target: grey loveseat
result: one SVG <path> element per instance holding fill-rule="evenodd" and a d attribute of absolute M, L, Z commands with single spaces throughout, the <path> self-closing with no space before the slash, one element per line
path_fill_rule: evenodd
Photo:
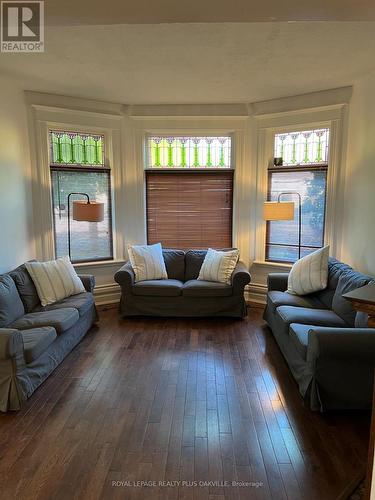
<path fill-rule="evenodd" d="M 0 276 L 0 411 L 18 410 L 37 388 L 79 342 L 97 319 L 97 315 L 92 292 L 95 284 L 94 277 L 90 275 L 84 275 L 80 276 L 86 291 L 45 307 L 41 306 L 35 287 L 24 264 L 13 271 Z"/>
<path fill-rule="evenodd" d="M 328 285 L 326 289 L 307 296 L 296 296 L 286 293 L 288 274 L 282 273 L 270 274 L 268 278 L 268 289 L 267 304 L 264 315 L 299 387 L 300 392 L 311 409 L 320 411 L 338 409 L 367 409 L 371 407 L 374 368 L 375 364 L 375 329 L 367 328 L 367 315 L 354 311 L 349 302 L 341 295 L 365 285 L 375 279 L 355 271 L 349 266 L 330 257 Z"/>
<path fill-rule="evenodd" d="M 250 281 L 250 275 L 243 262 L 238 262 L 232 276 L 232 284 L 227 284 L 197 280 L 198 275 L 206 254 L 206 250 L 190 250 L 186 252 L 181 250 L 163 249 L 163 255 L 169 279 L 143 281 L 135 283 L 135 276 L 129 261 L 115 274 L 115 281 L 120 284 L 122 292 L 120 306 L 120 311 L 123 316 L 145 315 L 158 316 L 184 316 L 188 317 L 203 316 L 225 316 L 242 318 L 246 316 L 247 310 L 244 298 L 244 288 Z"/>

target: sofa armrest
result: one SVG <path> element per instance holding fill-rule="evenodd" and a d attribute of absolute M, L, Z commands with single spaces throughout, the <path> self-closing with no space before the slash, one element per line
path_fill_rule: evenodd
<path fill-rule="evenodd" d="M 18 354 L 23 354 L 23 341 L 21 333 L 16 329 L 4 328 L 0 328 L 0 360 L 4 360 L 13 358 Z"/>
<path fill-rule="evenodd" d="M 129 260 L 115 273 L 114 280 L 121 286 L 122 290 L 126 293 L 131 293 L 132 288 L 135 283 L 135 275 Z"/>
<path fill-rule="evenodd" d="M 232 274 L 232 279 L 233 295 L 239 295 L 243 294 L 245 286 L 250 283 L 251 279 L 250 273 L 245 265 L 242 261 L 239 261 L 236 266 Z"/>
<path fill-rule="evenodd" d="M 288 278 L 289 274 L 287 273 L 269 273 L 268 276 L 267 281 L 268 291 L 281 291 L 283 292 L 287 290 L 288 284 Z"/>
<path fill-rule="evenodd" d="M 342 409 L 362 409 L 371 408 L 372 400 L 375 357 L 375 329 L 365 328 L 310 327 L 308 334 L 307 363 L 307 370 L 311 375 L 310 390 L 305 394 L 309 394 L 311 407 L 322 411 Z"/>
<path fill-rule="evenodd" d="M 95 276 L 90 274 L 81 274 L 79 275 L 78 275 L 82 282 L 87 292 L 93 292 L 93 291 L 95 287 Z"/>
<path fill-rule="evenodd" d="M 308 359 L 317 358 L 321 359 L 344 360 L 356 361 L 358 360 L 375 365 L 375 328 L 345 328 L 323 327 L 312 327 L 308 333 Z"/>

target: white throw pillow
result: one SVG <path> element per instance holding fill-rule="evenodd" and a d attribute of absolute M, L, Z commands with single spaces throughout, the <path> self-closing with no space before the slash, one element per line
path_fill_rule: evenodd
<path fill-rule="evenodd" d="M 228 251 L 219 251 L 209 248 L 202 265 L 199 273 L 198 280 L 202 280 L 209 281 L 226 283 L 227 284 L 231 284 L 231 277 L 237 263 L 239 256 L 239 252 L 237 249 Z"/>
<path fill-rule="evenodd" d="M 288 279 L 288 287 L 287 292 L 294 295 L 306 295 L 326 288 L 328 279 L 328 269 L 329 247 L 328 245 L 296 261 L 292 267 Z"/>
<path fill-rule="evenodd" d="M 137 282 L 147 280 L 167 279 L 168 277 L 163 256 L 161 243 L 150 245 L 128 245 L 128 252 L 131 265 L 135 274 L 135 281 Z"/>
<path fill-rule="evenodd" d="M 78 276 L 68 256 L 45 262 L 26 262 L 25 265 L 35 285 L 42 307 L 54 303 L 67 297 L 80 293 L 86 292 L 82 282 Z"/>

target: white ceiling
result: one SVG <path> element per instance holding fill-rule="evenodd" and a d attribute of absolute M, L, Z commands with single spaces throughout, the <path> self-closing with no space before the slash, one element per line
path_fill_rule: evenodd
<path fill-rule="evenodd" d="M 250 102 L 348 85 L 375 68 L 375 22 L 295 22 L 291 23 L 153 24 L 112 25 L 47 28 L 45 40 L 46 50 L 45 54 L 0 54 L 0 73 L 19 79 L 24 89 L 132 104 L 175 103 L 205 103 Z"/>
<path fill-rule="evenodd" d="M 375 20 L 375 3 L 371 0 L 231 0 L 190 0 L 186 1 L 178 0 L 109 0 L 105 2 L 101 0 L 46 0 L 46 15 L 47 23 L 51 25 L 77 25 L 130 24 L 187 23 L 242 22 L 308 20 L 351 21 L 364 21 Z"/>

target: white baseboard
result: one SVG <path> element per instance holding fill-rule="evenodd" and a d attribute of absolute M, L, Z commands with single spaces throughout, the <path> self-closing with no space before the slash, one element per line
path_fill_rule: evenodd
<path fill-rule="evenodd" d="M 99 285 L 95 287 L 94 292 L 95 301 L 96 305 L 104 305 L 116 303 L 120 301 L 121 294 L 121 290 L 119 284 L 111 284 Z"/>
<path fill-rule="evenodd" d="M 257 283 L 250 283 L 246 289 L 245 292 L 245 296 L 246 300 L 251 302 L 258 303 L 265 306 L 266 302 L 267 290 L 267 286 L 263 284 Z"/>

